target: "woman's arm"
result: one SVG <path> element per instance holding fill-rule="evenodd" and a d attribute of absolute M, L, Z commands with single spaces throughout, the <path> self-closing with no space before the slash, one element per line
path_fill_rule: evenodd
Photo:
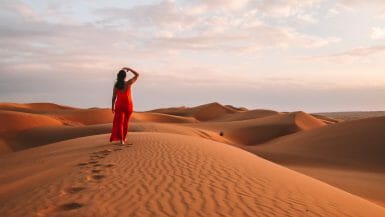
<path fill-rule="evenodd" d="M 127 67 L 123 68 L 124 70 L 131 71 L 134 75 L 135 76 L 126 82 L 130 85 L 134 83 L 135 83 L 135 82 L 138 78 L 139 77 L 139 73 L 136 71 L 130 68 Z"/>
<path fill-rule="evenodd" d="M 112 101 L 112 107 L 111 107 L 113 114 L 115 109 L 114 105 L 115 107 L 116 95 L 116 89 L 114 86 L 113 90 Z"/>

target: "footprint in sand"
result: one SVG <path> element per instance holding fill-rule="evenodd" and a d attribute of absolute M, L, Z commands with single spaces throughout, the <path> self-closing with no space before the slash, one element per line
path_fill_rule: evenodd
<path fill-rule="evenodd" d="M 73 187 L 66 189 L 66 192 L 69 193 L 73 194 L 77 193 L 86 189 L 85 187 Z"/>
<path fill-rule="evenodd" d="M 70 202 L 72 203 L 67 203 L 63 204 L 58 207 L 58 210 L 67 211 L 71 210 L 78 209 L 84 206 L 83 204 L 75 202 Z"/>
<path fill-rule="evenodd" d="M 95 160 L 93 161 L 89 161 L 88 164 L 97 164 L 99 162 Z"/>
<path fill-rule="evenodd" d="M 105 156 L 91 156 L 90 159 L 92 160 L 96 160 L 105 158 Z"/>
<path fill-rule="evenodd" d="M 107 164 L 102 166 L 109 168 L 116 166 L 113 164 Z"/>
<path fill-rule="evenodd" d="M 100 180 L 104 178 L 105 178 L 105 176 L 100 174 L 96 175 L 94 175 L 91 177 L 95 180 Z"/>
<path fill-rule="evenodd" d="M 100 173 L 102 171 L 98 169 L 94 169 L 90 172 L 95 173 Z"/>

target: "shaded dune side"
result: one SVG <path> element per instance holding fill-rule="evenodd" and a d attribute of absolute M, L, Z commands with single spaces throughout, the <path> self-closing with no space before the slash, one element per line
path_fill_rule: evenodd
<path fill-rule="evenodd" d="M 173 115 L 166 114 L 160 113 L 153 113 L 147 112 L 143 113 L 141 112 L 137 112 L 135 113 L 134 113 L 131 120 L 133 121 L 140 122 L 148 122 L 167 123 L 195 123 L 199 121 L 193 117 L 184 117 Z"/>
<path fill-rule="evenodd" d="M 80 138 L 11 154 L 0 160 L 0 168 L 5 173 L 0 175 L 0 200 L 2 204 L 0 212 L 8 216 L 30 216 L 34 214 L 41 216 L 200 216 L 355 216 L 384 216 L 385 209 L 352 195 L 313 179 L 276 165 L 234 147 L 193 137 L 168 134 L 150 133 L 132 133 L 129 141 L 135 145 L 114 151 L 112 145 L 104 145 L 108 135 L 104 135 Z M 108 153 L 98 160 L 99 167 L 92 163 L 76 167 L 76 163 L 87 162 L 87 156 L 93 156 L 93 153 Z M 45 156 L 45 161 L 38 164 L 30 164 L 43 156 Z M 50 166 L 55 164 L 56 176 L 51 176 Z M 93 168 L 100 168 L 97 177 L 92 172 Z M 69 159 L 78 159 L 75 163 Z M 1 175 L 7 174 L 7 180 Z M 16 183 L 17 187 L 9 187 Z M 15 164 L 20 170 L 14 169 Z M 23 182 L 27 178 L 30 182 Z M 113 165 L 105 168 L 104 165 Z"/>
<path fill-rule="evenodd" d="M 233 110 L 240 111 L 248 111 L 248 109 L 244 107 L 236 107 L 232 105 L 225 105 L 225 107 L 227 107 Z"/>
<path fill-rule="evenodd" d="M 325 125 L 323 122 L 303 112 L 293 112 L 295 113 L 278 114 L 256 119 L 238 121 L 224 122 L 220 122 L 200 123 L 193 125 L 197 127 L 223 133 L 224 137 L 232 141 L 237 144 L 248 145 L 255 145 L 263 143 L 281 136 L 283 136 L 305 130 L 309 130 L 321 127 Z"/>
<path fill-rule="evenodd" d="M 307 159 L 316 159 L 323 162 L 328 162 L 332 165 L 343 167 L 361 168 L 367 170 L 371 170 L 380 169 L 380 171 L 385 172 L 385 157 L 384 159 L 385 147 L 384 145 L 385 137 L 384 131 L 385 127 L 385 117 L 379 117 L 339 123 L 318 129 L 301 132 L 283 137 L 257 147 L 251 148 L 260 154 L 265 153 L 278 158 L 271 159 L 275 161 L 281 159 L 283 160 L 290 156 L 292 163 L 304 161 Z"/>
<path fill-rule="evenodd" d="M 311 114 L 311 115 L 320 120 L 321 120 L 327 124 L 332 124 L 341 122 L 344 120 L 340 120 L 328 117 L 323 115 L 317 114 Z"/>
<path fill-rule="evenodd" d="M 384 159 L 385 147 L 384 145 L 385 137 L 384 131 L 385 127 L 385 117 L 381 117 L 345 122 L 328 126 L 310 131 L 301 132 L 276 139 L 262 145 L 253 147 L 246 147 L 246 149 L 260 156 L 298 171 L 370 200 L 385 207 L 385 191 L 384 187 L 385 179 L 385 157 Z"/>

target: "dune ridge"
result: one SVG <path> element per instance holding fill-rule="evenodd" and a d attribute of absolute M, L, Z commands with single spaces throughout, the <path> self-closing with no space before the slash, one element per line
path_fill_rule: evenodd
<path fill-rule="evenodd" d="M 240 111 L 236 109 L 228 106 L 221 105 L 220 103 L 215 102 L 207 104 L 201 105 L 194 107 L 189 108 L 185 107 L 168 108 L 151 110 L 149 112 L 163 113 L 168 114 L 180 116 L 186 116 L 193 117 L 200 121 L 206 121 L 215 119 L 227 114 L 230 114 L 235 113 Z"/>
<path fill-rule="evenodd" d="M 63 110 L 76 109 L 73 107 L 51 103 L 42 102 L 40 103 L 0 103 L 0 110 L 18 111 L 20 112 L 39 113 L 43 113 L 55 110 Z"/>

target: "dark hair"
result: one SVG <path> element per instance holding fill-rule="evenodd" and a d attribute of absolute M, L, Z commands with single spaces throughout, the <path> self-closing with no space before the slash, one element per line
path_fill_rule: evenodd
<path fill-rule="evenodd" d="M 114 87 L 118 89 L 123 90 L 124 88 L 125 81 L 124 81 L 126 77 L 126 71 L 124 70 L 120 70 L 117 75 L 117 80 L 114 86 Z"/>

